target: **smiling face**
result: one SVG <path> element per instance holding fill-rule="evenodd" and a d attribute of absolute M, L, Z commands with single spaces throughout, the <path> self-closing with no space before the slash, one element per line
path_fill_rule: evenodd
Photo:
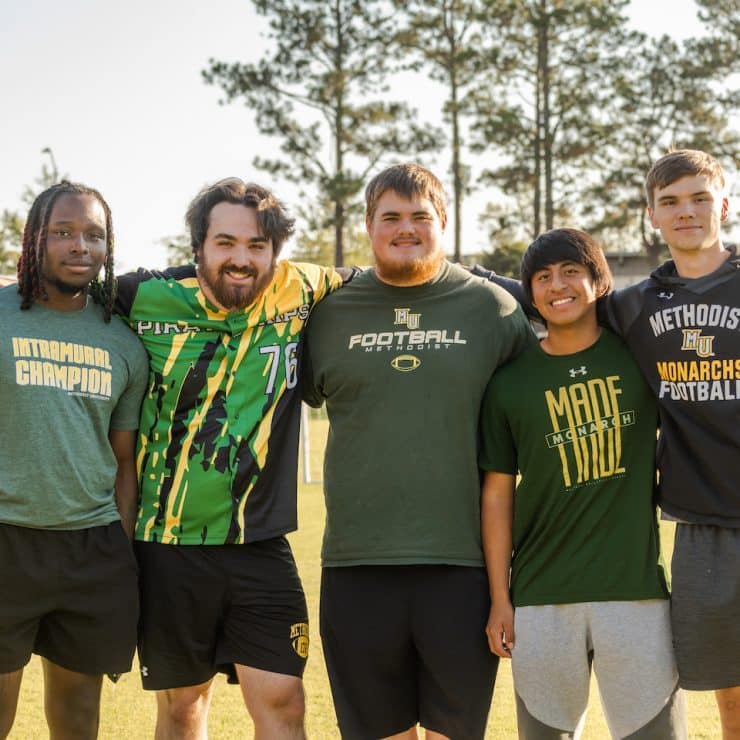
<path fill-rule="evenodd" d="M 262 234 L 258 223 L 255 209 L 239 204 L 223 201 L 214 206 L 210 212 L 208 229 L 202 246 L 198 253 L 197 273 L 200 286 L 209 301 L 222 310 L 231 311 L 242 310 L 257 299 L 274 275 L 275 263 L 272 241 Z"/>
<path fill-rule="evenodd" d="M 708 175 L 684 176 L 663 188 L 656 187 L 653 192 L 653 207 L 648 208 L 652 226 L 658 229 L 668 245 L 674 258 L 700 253 L 704 250 L 722 251 L 720 235 L 721 222 L 727 218 L 729 204 L 727 198 Z"/>
<path fill-rule="evenodd" d="M 42 259 L 41 274 L 48 299 L 48 305 L 59 310 L 73 310 L 83 307 L 86 301 L 85 288 L 98 274 L 105 262 L 107 246 L 106 213 L 102 205 L 94 195 L 64 193 L 57 198 L 52 208 L 48 222 L 45 252 Z"/>
<path fill-rule="evenodd" d="M 392 190 L 387 190 L 379 198 L 372 218 L 367 219 L 366 224 L 375 259 L 375 270 L 379 279 L 392 285 L 409 286 L 424 283 L 436 276 L 444 260 L 443 237 L 446 220 L 441 218 L 428 198 L 416 195 L 409 199 Z"/>
<path fill-rule="evenodd" d="M 589 269 L 584 265 L 568 260 L 547 265 L 533 273 L 531 280 L 531 289 L 534 306 L 547 323 L 548 330 L 555 328 L 590 326 L 596 322 L 596 309 L 597 291 L 594 279 Z"/>

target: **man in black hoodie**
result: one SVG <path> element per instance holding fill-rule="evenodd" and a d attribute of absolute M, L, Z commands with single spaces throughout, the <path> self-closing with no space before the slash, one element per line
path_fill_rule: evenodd
<path fill-rule="evenodd" d="M 692 690 L 715 690 L 725 740 L 740 738 L 740 257 L 735 246 L 724 246 L 720 234 L 721 222 L 727 218 L 729 207 L 721 165 L 705 152 L 678 149 L 657 160 L 647 175 L 646 188 L 651 222 L 667 242 L 672 257 L 640 284 L 609 295 L 605 306 L 610 324 L 624 337 L 658 399 L 662 423 L 657 458 L 660 471 L 659 503 L 665 515 L 677 522 L 673 567 L 672 622 L 681 687 Z"/>

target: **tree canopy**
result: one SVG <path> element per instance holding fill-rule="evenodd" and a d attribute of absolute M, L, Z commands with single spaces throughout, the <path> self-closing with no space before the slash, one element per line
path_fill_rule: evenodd
<path fill-rule="evenodd" d="M 219 85 L 225 94 L 225 103 L 240 99 L 254 112 L 256 125 L 262 133 L 278 139 L 281 154 L 256 158 L 255 165 L 273 175 L 297 183 L 300 187 L 315 186 L 320 200 L 329 205 L 321 226 L 334 230 L 336 266 L 344 264 L 344 239 L 350 213 L 358 208 L 357 197 L 369 175 L 383 159 L 394 155 L 409 158 L 438 147 L 439 138 L 433 129 L 419 122 L 415 110 L 388 95 L 388 76 L 395 70 L 393 40 L 395 20 L 387 3 L 376 0 L 335 0 L 319 3 L 308 0 L 254 0 L 255 11 L 269 19 L 270 54 L 250 63 L 211 60 L 203 75 L 207 83 Z"/>

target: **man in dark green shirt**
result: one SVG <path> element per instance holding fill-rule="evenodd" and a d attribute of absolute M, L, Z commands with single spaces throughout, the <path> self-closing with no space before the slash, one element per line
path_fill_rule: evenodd
<path fill-rule="evenodd" d="M 326 528 L 323 547 L 321 633 L 340 728 L 344 736 L 355 738 L 416 737 L 416 724 L 446 737 L 483 738 L 498 661 L 487 650 L 484 631 L 489 603 L 480 534 L 480 486 L 477 466 L 479 410 L 483 392 L 493 372 L 530 342 L 532 335 L 522 311 L 505 291 L 445 261 L 441 242 L 446 221 L 444 193 L 436 176 L 410 163 L 389 168 L 372 179 L 366 191 L 366 222 L 375 258 L 374 266 L 316 307 L 309 322 L 304 397 L 314 406 L 326 402 L 331 427 L 325 463 Z"/>
<path fill-rule="evenodd" d="M 493 603 L 487 631 L 492 652 L 512 660 L 520 735 L 535 740 L 578 736 L 588 702 L 591 664 L 595 669 L 611 737 L 650 738 L 685 738 L 685 724 L 671 639 L 668 594 L 660 550 L 654 501 L 657 407 L 634 359 L 618 337 L 597 325 L 596 300 L 610 289 L 611 276 L 601 249 L 589 235 L 574 229 L 558 229 L 542 234 L 526 251 L 522 263 L 522 282 L 525 293 L 547 324 L 548 335 L 495 376 L 486 392 L 481 415 L 482 439 L 481 467 L 485 470 L 482 507 L 483 535 Z"/>

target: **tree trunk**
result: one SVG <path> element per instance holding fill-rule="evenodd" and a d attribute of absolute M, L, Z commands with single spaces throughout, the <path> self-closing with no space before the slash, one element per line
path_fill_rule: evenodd
<path fill-rule="evenodd" d="M 343 97 L 343 74 L 343 46 L 342 17 L 340 0 L 335 0 L 335 22 L 337 37 L 337 43 L 335 59 L 335 69 L 337 89 L 337 101 L 335 109 L 335 178 L 333 198 L 334 204 L 335 256 L 334 263 L 336 267 L 342 267 L 344 263 L 343 237 L 345 221 L 345 193 L 343 163 L 344 114 Z"/>
<path fill-rule="evenodd" d="M 343 235 L 345 222 L 344 205 L 341 201 L 337 200 L 335 203 L 334 216 L 335 238 L 335 254 L 334 263 L 336 267 L 342 267 L 344 263 Z"/>
<path fill-rule="evenodd" d="M 462 191 L 463 187 L 461 171 L 462 166 L 460 156 L 461 145 L 458 96 L 459 90 L 456 65 L 457 43 L 455 32 L 455 15 L 454 3 L 445 1 L 442 5 L 442 14 L 444 34 L 447 44 L 447 58 L 444 67 L 449 76 L 450 90 L 449 110 L 451 118 L 452 136 L 451 146 L 452 154 L 451 171 L 453 183 L 453 206 L 454 228 L 453 261 L 459 263 L 461 259 L 461 208 L 463 195 Z"/>
<path fill-rule="evenodd" d="M 640 220 L 640 224 L 643 247 L 648 257 L 649 264 L 652 268 L 657 267 L 660 262 L 662 248 L 663 246 L 660 236 L 657 232 L 648 233 L 647 223 L 646 210 L 643 210 Z"/>
<path fill-rule="evenodd" d="M 552 161 L 553 157 L 550 106 L 550 78 L 549 55 L 549 26 L 547 12 L 543 7 L 543 12 L 540 42 L 542 52 L 540 61 L 542 66 L 541 70 L 542 76 L 543 120 L 544 158 L 545 221 L 545 230 L 553 229 L 554 219 L 553 194 Z"/>
<path fill-rule="evenodd" d="M 542 143 L 541 129 L 542 125 L 542 86 L 541 82 L 542 56 L 541 29 L 536 19 L 538 34 L 537 67 L 535 90 L 535 109 L 534 116 L 535 126 L 534 137 L 533 210 L 533 228 L 532 239 L 536 238 L 541 230 L 541 192 L 542 170 L 542 153 L 541 149 Z"/>
<path fill-rule="evenodd" d="M 460 140 L 458 106 L 457 96 L 458 92 L 456 79 L 453 71 L 451 78 L 451 92 L 452 126 L 453 133 L 452 142 L 452 162 L 454 210 L 454 261 L 459 263 L 461 259 L 461 209 L 463 194 L 463 188 L 461 172 L 460 150 L 461 144 Z"/>

